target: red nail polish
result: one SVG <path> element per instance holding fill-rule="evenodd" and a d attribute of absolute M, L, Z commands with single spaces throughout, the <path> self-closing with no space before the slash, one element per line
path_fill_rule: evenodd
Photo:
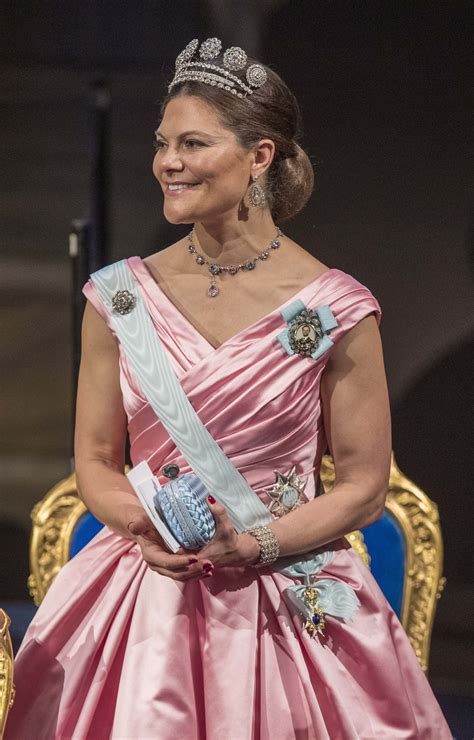
<path fill-rule="evenodd" d="M 203 566 L 203 570 L 207 573 L 208 573 L 213 570 L 213 565 L 208 563 L 205 563 Z"/>
<path fill-rule="evenodd" d="M 210 495 L 208 496 L 208 500 L 211 504 L 215 504 L 216 502 L 216 501 L 212 495 Z"/>
<path fill-rule="evenodd" d="M 198 562 L 198 558 L 194 557 L 189 557 L 188 559 L 188 563 L 190 564 L 194 564 Z"/>

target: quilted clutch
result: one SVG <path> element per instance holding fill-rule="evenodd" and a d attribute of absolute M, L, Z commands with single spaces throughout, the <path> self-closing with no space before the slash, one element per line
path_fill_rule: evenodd
<path fill-rule="evenodd" d="M 180 545 L 186 549 L 199 549 L 208 543 L 215 534 L 215 522 L 206 500 L 208 492 L 199 477 L 193 473 L 186 473 L 171 480 L 156 493 L 153 499 L 154 504 L 166 524 Z"/>

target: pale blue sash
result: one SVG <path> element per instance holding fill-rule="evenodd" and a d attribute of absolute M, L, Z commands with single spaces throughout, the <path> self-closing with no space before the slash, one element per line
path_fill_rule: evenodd
<path fill-rule="evenodd" d="M 149 403 L 178 449 L 215 498 L 224 506 L 237 532 L 271 523 L 273 518 L 270 512 L 210 434 L 194 409 L 176 376 L 126 261 L 122 260 L 93 273 L 91 278 L 103 302 L 110 314 L 114 329 L 130 364 Z M 306 585 L 293 584 L 285 590 L 289 600 L 307 617 L 308 611 L 301 594 L 312 579 L 332 559 L 334 552 L 320 554 L 309 553 L 278 560 L 272 567 L 289 577 L 302 579 Z M 350 618 L 360 604 L 353 588 L 331 577 L 317 580 L 321 607 L 325 612 L 334 616 Z M 135 305 L 129 313 L 121 314 L 114 310 L 112 300 L 116 292 L 127 290 L 135 297 Z"/>
<path fill-rule="evenodd" d="M 93 273 L 91 277 L 98 292 L 109 312 L 117 335 L 142 389 L 154 411 L 178 449 L 196 474 L 200 477 L 208 490 L 226 509 L 236 531 L 241 532 L 253 526 L 260 526 L 270 523 L 273 519 L 270 512 L 210 434 L 191 404 L 172 367 L 125 259 Z M 128 313 L 121 315 L 113 309 L 112 300 L 116 292 L 126 290 L 134 295 L 136 302 L 134 308 Z"/>

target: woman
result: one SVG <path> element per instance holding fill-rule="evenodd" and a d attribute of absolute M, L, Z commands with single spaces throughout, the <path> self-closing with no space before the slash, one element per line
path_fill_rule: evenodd
<path fill-rule="evenodd" d="M 83 350 L 77 401 L 76 466 L 79 491 L 88 508 L 107 526 L 60 573 L 28 631 L 16 662 L 17 697 L 6 737 L 68 738 L 251 739 L 450 738 L 450 733 L 403 630 L 367 568 L 342 536 L 377 519 L 383 513 L 391 447 L 389 407 L 378 326 L 381 309 L 372 294 L 352 277 L 317 260 L 276 227 L 304 207 L 312 191 L 313 175 L 309 159 L 298 144 L 299 114 L 295 98 L 275 72 L 248 59 L 240 48 L 223 51 L 217 38 L 202 43 L 191 42 L 177 59 L 176 73 L 162 106 L 153 170 L 164 194 L 164 214 L 169 223 L 194 223 L 190 236 L 143 260 L 131 256 L 126 263 L 184 391 L 213 438 L 273 514 L 272 522 L 257 531 L 236 532 L 222 503 L 225 491 L 210 491 L 209 505 L 216 522 L 216 535 L 201 551 L 170 553 L 162 543 L 123 474 L 125 432 L 128 425 L 134 466 L 144 459 L 164 484 L 163 466 L 176 462 L 184 473 L 191 469 L 148 404 L 93 279 L 83 288 L 88 300 L 83 323 Z M 307 583 L 319 584 L 320 603 L 316 598 L 305 623 L 294 597 L 302 580 L 284 569 L 287 562 L 319 562 Z M 315 497 L 315 481 L 327 445 L 335 461 L 336 483 L 331 495 Z M 324 601 L 324 589 L 342 595 L 339 606 Z"/>

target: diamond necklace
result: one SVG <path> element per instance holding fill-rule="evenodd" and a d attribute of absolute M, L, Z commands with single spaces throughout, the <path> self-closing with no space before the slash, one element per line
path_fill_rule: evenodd
<path fill-rule="evenodd" d="M 255 269 L 258 260 L 264 261 L 268 259 L 271 249 L 278 249 L 280 246 L 280 237 L 284 235 L 280 228 L 277 228 L 277 234 L 268 247 L 255 257 L 242 263 L 226 266 L 222 266 L 215 263 L 211 263 L 202 255 L 198 253 L 193 243 L 194 227 L 188 235 L 189 244 L 188 249 L 190 253 L 196 255 L 195 260 L 198 265 L 208 265 L 211 283 L 207 291 L 208 297 L 215 297 L 221 292 L 216 283 L 216 275 L 223 273 L 234 275 L 240 270 L 250 271 Z"/>

